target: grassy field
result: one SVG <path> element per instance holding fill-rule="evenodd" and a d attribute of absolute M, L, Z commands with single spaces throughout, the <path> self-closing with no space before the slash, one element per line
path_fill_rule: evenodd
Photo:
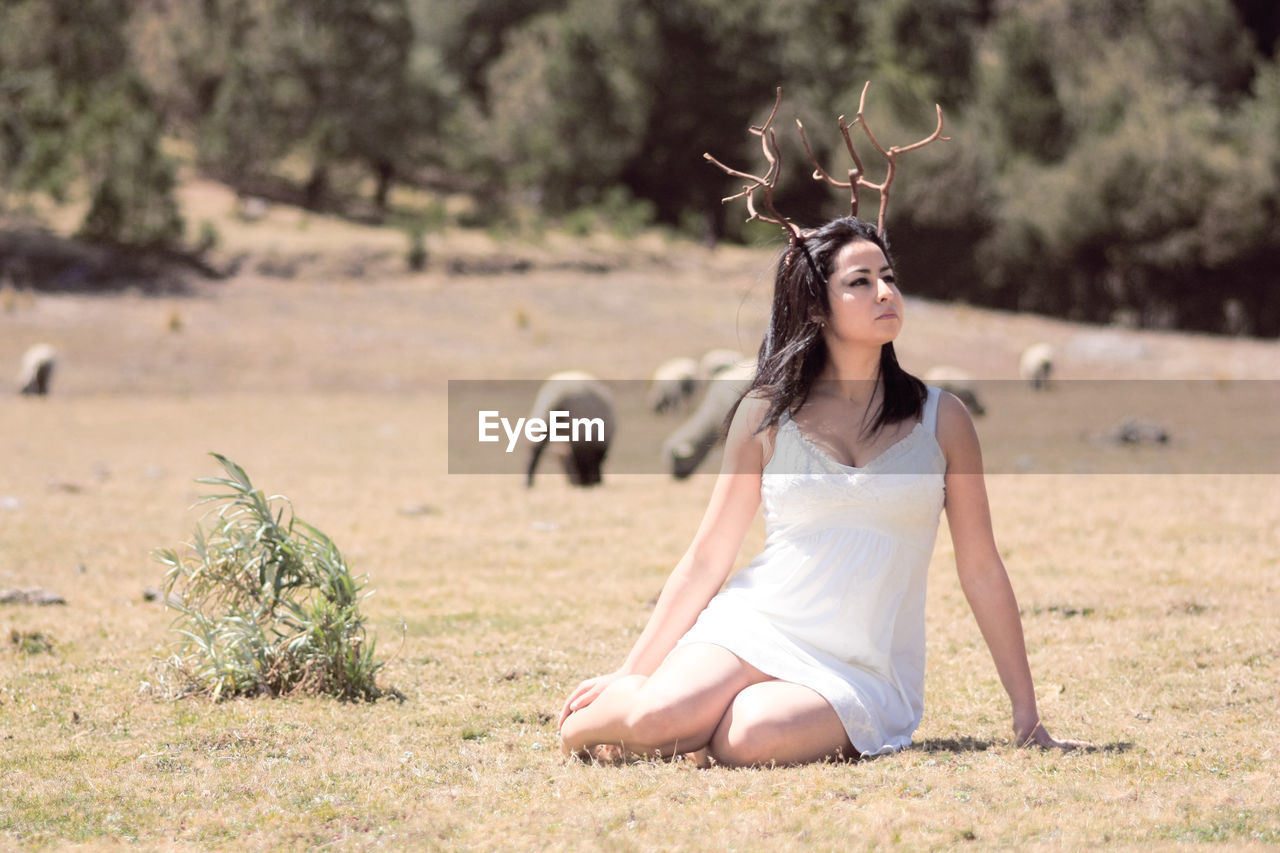
<path fill-rule="evenodd" d="M 1280 759 L 1280 503 L 1277 473 L 1216 474 L 1193 440 L 1171 442 L 1157 468 L 1198 474 L 1060 473 L 1043 453 L 1028 472 L 989 478 L 997 536 L 1018 592 L 1043 715 L 1054 734 L 1091 740 L 1099 749 L 1062 755 L 1012 747 L 1006 700 L 959 589 L 945 524 L 931 568 L 926 712 L 914 749 L 863 763 L 735 771 L 643 762 L 616 767 L 563 762 L 553 720 L 571 686 L 620 662 L 648 615 L 650 602 L 694 530 L 713 481 L 612 473 L 596 491 L 573 490 L 548 468 L 531 491 L 514 475 L 447 475 L 446 379 L 538 378 L 555 369 L 586 367 L 607 378 L 642 379 L 660 358 L 724 345 L 751 350 L 767 311 L 769 253 L 593 238 L 530 244 L 462 234 L 432 235 L 427 273 L 403 274 L 403 238 L 278 211 L 265 232 L 225 232 L 255 252 L 239 277 L 177 297 L 8 294 L 0 305 L 0 365 L 16 365 L 26 345 L 48 340 L 63 356 L 49 399 L 0 397 L 0 587 L 45 587 L 66 596 L 66 606 L 0 605 L 0 848 L 189 848 L 774 849 L 1145 846 L 1223 842 L 1235 848 L 1280 845 L 1275 766 Z M 144 688 L 169 642 L 172 612 L 142 596 L 163 574 L 151 551 L 187 540 L 197 519 L 195 477 L 217 474 L 210 450 L 240 461 L 264 490 L 289 494 L 299 515 L 331 534 L 375 592 L 365 608 L 387 664 L 381 679 L 407 698 L 357 706 L 320 699 L 157 702 Z M 945 361 L 995 379 L 1015 376 L 1017 352 L 1036 339 L 1055 343 L 1066 378 L 1280 379 L 1276 343 L 1123 331 L 912 301 L 900 350 L 914 372 Z M 1024 399 L 993 410 L 979 424 L 992 454 L 1034 409 Z M 450 259 L 523 258 L 528 271 L 450 275 Z M 290 278 L 254 264 L 269 251 L 299 264 Z M 742 550 L 744 561 L 763 540 L 758 526 Z M 1241 423 L 1243 435 L 1268 432 L 1257 420 Z"/>

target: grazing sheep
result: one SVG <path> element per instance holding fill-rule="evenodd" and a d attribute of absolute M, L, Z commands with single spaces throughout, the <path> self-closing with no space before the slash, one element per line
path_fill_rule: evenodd
<path fill-rule="evenodd" d="M 927 370 L 921 379 L 928 385 L 935 386 L 956 396 L 974 417 L 985 415 L 985 408 L 981 403 L 977 395 L 975 381 L 971 374 L 962 369 L 947 365 L 940 365 Z"/>
<path fill-rule="evenodd" d="M 568 419 L 598 419 L 603 422 L 603 436 L 597 429 L 587 429 L 573 441 L 563 442 L 546 440 L 533 442 L 527 470 L 527 486 L 531 487 L 540 457 L 546 451 L 558 456 L 571 483 L 580 486 L 591 486 L 602 482 L 601 468 L 616 428 L 616 420 L 611 392 L 602 382 L 590 374 L 582 371 L 565 371 L 551 375 L 539 389 L 530 417 L 548 421 L 552 411 L 568 412 Z"/>
<path fill-rule="evenodd" d="M 1029 381 L 1034 389 L 1039 390 L 1047 388 L 1053 366 L 1053 349 L 1049 344 L 1041 342 L 1031 345 L 1021 355 L 1019 365 L 1019 374 L 1024 380 Z"/>
<path fill-rule="evenodd" d="M 686 357 L 678 357 L 667 360 L 657 367 L 651 380 L 648 399 L 651 408 L 656 414 L 678 409 L 693 396 L 696 390 L 699 365 L 694 359 Z"/>
<path fill-rule="evenodd" d="M 755 373 L 755 363 L 739 364 L 720 371 L 709 386 L 697 409 L 663 444 L 663 458 L 669 462 L 673 477 L 683 480 L 694 472 L 709 452 L 723 437 L 724 421 L 736 403 L 749 388 Z"/>
<path fill-rule="evenodd" d="M 51 378 L 56 362 L 56 352 L 53 347 L 47 344 L 36 344 L 26 350 L 22 358 L 19 380 L 20 393 L 27 395 L 48 395 Z"/>
<path fill-rule="evenodd" d="M 737 350 L 720 348 L 710 350 L 703 355 L 699 362 L 699 376 L 706 379 L 711 379 L 728 369 L 741 364 L 746 360 L 743 354 Z"/>

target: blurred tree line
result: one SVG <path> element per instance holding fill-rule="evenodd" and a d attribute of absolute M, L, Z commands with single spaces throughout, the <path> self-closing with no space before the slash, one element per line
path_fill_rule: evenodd
<path fill-rule="evenodd" d="M 533 208 L 550 217 L 588 209 L 672 225 L 699 239 L 781 238 L 743 225 L 741 205 L 721 206 L 735 184 L 701 158 L 706 151 L 748 171 L 762 169 L 758 141 L 745 130 L 765 117 L 776 85 L 783 85 L 781 209 L 807 226 L 847 209 L 847 201 L 815 182 L 790 125 L 801 117 L 828 172 L 847 168 L 835 117 L 855 112 L 863 81 L 873 79 L 867 114 L 882 141 L 905 143 L 928 133 L 939 102 L 952 140 L 905 155 L 889 217 L 901 273 L 910 292 L 1087 320 L 1280 335 L 1280 70 L 1280 4 L 1268 0 L 386 0 L 6 0 L 0 9 L 0 203 L 9 192 L 88 195 L 84 237 L 131 244 L 166 245 L 182 239 L 183 224 L 173 197 L 174 167 L 161 153 L 162 138 L 188 140 L 201 170 L 245 191 L 284 195 L 314 209 L 392 216 L 390 191 L 396 185 L 470 194 L 479 224 Z"/>

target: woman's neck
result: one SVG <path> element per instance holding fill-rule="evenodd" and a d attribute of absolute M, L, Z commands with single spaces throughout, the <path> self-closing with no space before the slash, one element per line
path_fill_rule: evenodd
<path fill-rule="evenodd" d="M 880 372 L 880 347 L 836 350 L 829 347 L 825 366 L 818 376 L 818 382 L 826 393 L 840 396 L 853 403 L 868 405 L 875 393 Z"/>
<path fill-rule="evenodd" d="M 878 378 L 880 371 L 881 348 L 877 346 L 873 348 L 835 349 L 828 346 L 826 364 L 819 375 L 820 379 L 832 380 L 842 382 L 873 381 Z"/>

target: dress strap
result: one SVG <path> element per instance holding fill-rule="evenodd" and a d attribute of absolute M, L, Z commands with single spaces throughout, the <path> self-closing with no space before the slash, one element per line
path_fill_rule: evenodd
<path fill-rule="evenodd" d="M 937 424 L 938 406 L 940 398 L 940 389 L 933 386 L 927 386 L 927 398 L 924 405 L 923 417 L 922 422 L 927 431 L 936 435 Z"/>

